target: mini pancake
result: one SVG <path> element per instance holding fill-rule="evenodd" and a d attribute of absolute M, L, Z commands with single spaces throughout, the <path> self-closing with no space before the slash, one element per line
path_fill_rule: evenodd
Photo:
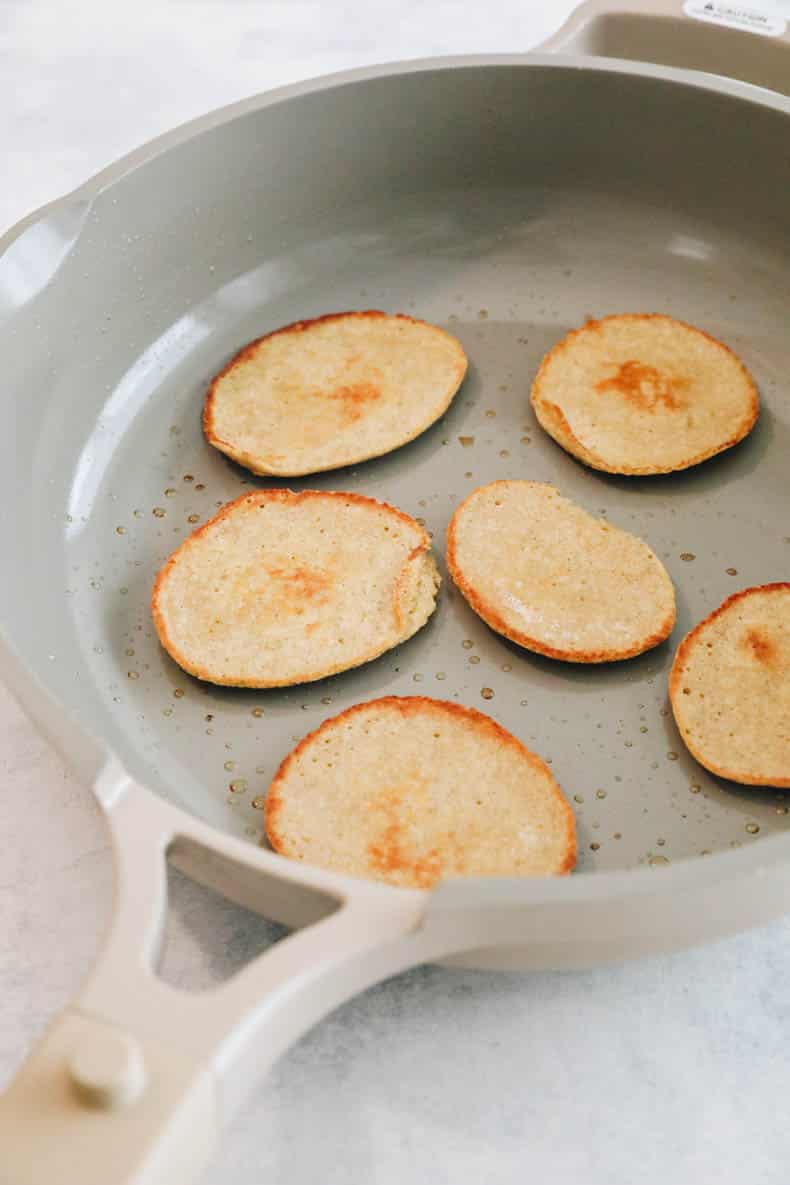
<path fill-rule="evenodd" d="M 342 873 L 379 880 L 402 887 L 427 888 L 446 877 L 551 875 L 569 872 L 576 862 L 575 816 L 545 763 L 503 728 L 478 711 L 452 703 L 421 697 L 389 697 L 357 705 L 329 720 L 304 739 L 282 763 L 270 787 L 266 803 L 266 833 L 275 850 L 294 859 Z"/>
<path fill-rule="evenodd" d="M 498 481 L 473 491 L 455 511 L 448 530 L 447 561 L 450 575 L 471 607 L 492 629 L 531 651 L 570 662 L 596 663 L 630 658 L 661 643 L 670 633 L 675 623 L 674 587 L 664 567 L 645 541 L 593 516 L 562 496 L 550 485 L 526 481 Z"/>
<path fill-rule="evenodd" d="M 184 541 L 158 574 L 152 597 L 153 618 L 162 645 L 184 670 L 207 682 L 248 687 L 275 687 L 312 681 L 363 664 L 409 638 L 424 624 L 434 610 L 439 578 L 426 531 L 408 515 L 383 503 L 354 494 L 269 489 L 247 494 L 231 503 Z"/>
<path fill-rule="evenodd" d="M 540 425 L 563 448 L 593 468 L 623 475 L 659 474 L 691 467 L 735 445 L 751 431 L 759 412 L 758 390 L 748 370 L 732 350 L 703 331 L 661 314 L 623 314 L 592 321 L 565 336 L 545 357 L 532 386 L 531 401 Z"/>
<path fill-rule="evenodd" d="M 746 785 L 790 787 L 790 583 L 774 583 L 738 591 L 691 631 L 680 644 L 670 673 L 669 688 L 674 717 L 684 742 L 697 761 L 714 774 Z"/>
<path fill-rule="evenodd" d="M 466 374 L 467 362 L 461 343 L 443 330 L 405 315 L 368 311 L 333 314 L 287 326 L 246 345 L 212 381 L 204 406 L 203 427 L 208 442 L 255 473 L 283 476 L 305 475 L 329 470 L 386 454 L 420 435 L 445 412 Z"/>

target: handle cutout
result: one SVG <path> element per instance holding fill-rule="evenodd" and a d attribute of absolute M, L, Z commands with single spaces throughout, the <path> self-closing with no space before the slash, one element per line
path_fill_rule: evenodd
<path fill-rule="evenodd" d="M 194 993 L 210 990 L 231 979 L 247 965 L 290 933 L 287 928 L 228 900 L 223 894 L 193 880 L 177 870 L 168 855 L 166 913 L 160 945 L 154 965 L 157 977 L 181 992 Z"/>

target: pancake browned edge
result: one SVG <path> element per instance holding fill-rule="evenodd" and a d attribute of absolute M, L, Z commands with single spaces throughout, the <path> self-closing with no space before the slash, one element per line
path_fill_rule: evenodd
<path fill-rule="evenodd" d="M 448 528 L 446 559 L 451 578 L 475 613 L 493 630 L 528 650 L 557 660 L 585 664 L 596 664 L 632 658 L 662 643 L 674 628 L 676 617 L 674 586 L 664 566 L 645 541 L 605 520 L 597 520 L 581 507 L 560 495 L 556 489 L 546 483 L 504 479 L 471 491 L 455 510 Z M 554 503 L 559 504 L 566 514 L 575 516 L 579 523 L 577 538 L 581 536 L 581 527 L 599 537 L 626 545 L 631 555 L 646 556 L 648 567 L 643 573 L 655 598 L 655 611 L 649 614 L 650 623 L 627 644 L 612 644 L 604 646 L 555 646 L 505 619 L 502 596 L 496 604 L 493 592 L 482 593 L 459 556 L 459 535 L 464 513 L 476 500 L 496 494 L 503 500 L 512 491 L 526 493 L 547 500 L 543 520 L 549 528 L 548 512 Z M 508 541 L 491 531 L 487 539 L 494 542 L 497 552 L 483 568 L 483 576 L 495 571 L 495 560 L 504 567 L 508 561 Z M 580 546 L 577 561 L 572 563 L 564 556 L 565 571 L 557 561 L 557 570 L 551 576 L 556 580 L 572 579 L 576 568 L 584 568 L 584 550 Z M 617 570 L 609 565 L 604 573 L 607 591 L 616 581 Z M 614 604 L 612 614 L 612 638 L 618 637 L 618 620 Z M 643 597 L 633 605 L 641 611 L 647 600 Z"/>
<path fill-rule="evenodd" d="M 305 737 L 281 764 L 269 788 L 265 810 L 266 833 L 273 849 L 286 856 L 340 873 L 380 880 L 402 887 L 428 888 L 444 877 L 465 876 L 562 875 L 576 865 L 575 815 L 545 763 L 491 718 L 469 707 L 424 697 L 387 697 L 350 707 Z"/>
<path fill-rule="evenodd" d="M 621 475 L 655 475 L 690 468 L 736 445 L 751 432 L 759 413 L 759 395 L 753 378 L 736 352 L 704 330 L 659 313 L 625 313 L 590 320 L 561 339 L 545 356 L 532 385 L 531 402 L 540 425 L 561 447 L 594 469 Z M 589 340 L 602 350 L 596 359 L 585 390 L 592 407 L 577 403 L 574 414 L 567 405 L 581 364 L 566 375 L 556 375 L 558 363 L 564 369 L 567 355 Z M 675 340 L 670 364 L 662 371 L 645 358 L 655 344 L 649 339 L 658 328 L 674 333 Z M 714 381 L 709 373 L 707 387 L 696 403 L 687 401 L 687 392 L 700 384 L 699 359 L 689 356 L 689 348 L 705 350 L 707 364 L 726 370 Z M 618 351 L 624 356 L 617 360 L 606 356 L 613 352 L 602 343 L 607 332 L 624 327 L 633 338 L 633 349 Z M 601 419 L 607 408 L 599 402 L 604 394 L 614 400 L 608 425 Z M 725 420 L 720 404 L 722 394 L 728 391 L 733 408 Z M 633 452 L 640 449 L 646 454 L 639 463 L 634 463 Z M 578 425 L 585 412 L 588 422 L 583 429 Z M 661 456 L 663 450 L 674 453 L 671 460 Z M 708 411 L 708 421 L 704 422 L 699 412 Z M 683 447 L 684 438 L 695 442 Z M 548 389 L 556 382 L 557 391 Z"/>
<path fill-rule="evenodd" d="M 417 438 L 445 413 L 466 375 L 467 359 L 459 340 L 439 327 L 401 313 L 368 310 L 332 313 L 286 325 L 245 345 L 211 381 L 203 409 L 203 431 L 209 443 L 238 463 L 263 476 L 296 477 L 331 470 L 387 454 Z M 264 372 L 244 377 L 264 353 L 274 351 L 274 375 Z M 324 331 L 350 334 L 353 340 L 327 340 Z M 395 348 L 394 341 L 406 330 L 416 339 Z"/>
<path fill-rule="evenodd" d="M 685 636 L 678 648 L 669 677 L 670 699 L 678 729 L 692 756 L 713 774 L 745 785 L 790 788 L 790 582 L 776 582 L 735 592 Z"/>
<path fill-rule="evenodd" d="M 156 577 L 152 597 L 152 615 L 160 641 L 174 660 L 189 674 L 215 684 L 246 687 L 281 687 L 320 679 L 367 662 L 411 637 L 434 612 L 439 577 L 426 530 L 407 514 L 387 504 L 353 493 L 267 489 L 241 495 L 191 534 L 168 559 Z M 337 637 L 337 617 L 346 623 L 343 637 Z M 365 599 L 366 613 L 358 613 L 359 599 Z M 268 508 L 272 512 L 263 518 L 256 511 Z"/>

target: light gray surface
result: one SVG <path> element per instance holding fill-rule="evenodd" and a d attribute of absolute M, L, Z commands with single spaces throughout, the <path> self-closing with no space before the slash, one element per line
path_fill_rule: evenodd
<path fill-rule="evenodd" d="M 758 934 L 712 951 L 595 975 L 502 979 L 429 970 L 372 993 L 323 1026 L 288 1059 L 236 1128 L 237 1138 L 210 1180 L 235 1169 L 238 1180 L 308 1181 L 317 1174 L 339 1181 L 520 1179 L 525 1168 L 540 1176 L 553 1164 L 555 1179 L 601 1181 L 666 1179 L 775 1180 L 784 1144 L 767 1102 L 781 1091 L 781 1071 L 766 1052 L 784 1039 L 770 987 L 782 980 Z M 20 763 L 29 782 L 7 793 L 7 802 L 24 804 L 4 816 L 10 864 L 7 889 L 17 941 L 9 948 L 26 952 L 28 968 L 11 965 L 20 1011 L 3 1010 L 2 1063 L 10 1072 L 27 1039 L 78 978 L 95 936 L 100 898 L 107 894 L 109 875 L 94 812 L 76 786 L 54 773 L 38 742 L 27 741 L 46 769 L 41 775 L 30 758 Z M 264 928 L 225 908 L 203 907 L 199 890 L 180 885 L 170 974 L 190 980 L 200 967 L 209 978 L 237 959 Z M 447 49 L 514 48 L 508 27 L 492 42 L 490 19 L 483 39 L 445 45 L 435 40 L 414 41 L 413 52 Z M 726 992 L 735 1013 L 725 1029 L 703 1005 Z M 196 39 L 195 27 L 217 6 L 174 4 Z M 222 939 L 213 958 L 199 954 L 199 936 L 212 933 Z M 565 1132 L 579 1131 L 579 1140 L 550 1138 L 561 1118 Z M 130 57 L 129 27 L 121 20 L 118 32 Z M 306 31 L 316 32 L 307 6 L 299 6 Z M 85 151 L 85 174 L 103 162 Z M 236 86 L 240 74 L 229 56 L 226 67 Z M 680 990 L 687 977 L 697 984 L 688 998 Z M 282 74 L 249 84 L 251 90 L 283 78 Z M 755 1042 L 747 1068 L 741 1057 L 747 1043 Z M 192 111 L 240 93 L 229 90 Z M 574 1105 L 587 1111 L 583 1120 L 566 1113 Z M 129 141 L 105 149 L 105 158 L 130 145 Z M 717 1136 L 704 1113 L 723 1122 Z M 755 1091 L 752 1108 L 744 1104 L 744 1089 Z M 660 1083 L 676 1079 L 677 1091 L 663 1091 Z M 354 60 L 391 56 L 370 50 Z M 732 1037 L 732 1029 L 750 1033 L 747 1042 Z M 639 1134 L 639 1146 L 627 1143 L 628 1130 Z M 145 69 L 152 70 L 149 29 Z M 734 1092 L 736 1072 L 748 1085 Z M 775 926 L 772 943 L 781 950 L 781 935 Z M 661 1131 L 671 1127 L 675 1136 L 662 1142 Z M 23 724 L 12 724 L 22 737 L 29 736 Z M 316 70 L 303 64 L 292 76 Z M 94 849 L 95 859 L 73 860 Z M 422 33 L 430 24 L 421 7 Z M 159 129 L 144 127 L 134 140 Z M 381 14 L 371 33 L 381 34 Z"/>

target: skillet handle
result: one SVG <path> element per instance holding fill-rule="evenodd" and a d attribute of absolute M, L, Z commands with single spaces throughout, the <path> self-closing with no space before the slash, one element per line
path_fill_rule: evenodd
<path fill-rule="evenodd" d="M 556 33 L 536 49 L 549 52 L 611 57 L 700 70 L 765 87 L 783 95 L 790 95 L 790 9 L 771 0 L 746 0 L 742 5 L 723 0 L 586 0 Z"/>
<path fill-rule="evenodd" d="M 112 832 L 116 858 L 116 903 L 110 932 L 96 966 L 76 1001 L 53 1023 L 0 1101 L 0 1185 L 186 1185 L 200 1176 L 233 1112 L 277 1057 L 320 1017 L 366 986 L 422 960 L 428 952 L 418 934 L 428 895 L 361 884 L 331 896 L 319 873 L 219 833 L 150 794 L 111 765 L 95 786 Z M 280 894 L 305 925 L 213 990 L 188 994 L 161 981 L 153 968 L 166 909 L 166 854 L 181 843 L 206 852 L 207 881 L 221 883 L 233 898 L 262 909 Z"/>

